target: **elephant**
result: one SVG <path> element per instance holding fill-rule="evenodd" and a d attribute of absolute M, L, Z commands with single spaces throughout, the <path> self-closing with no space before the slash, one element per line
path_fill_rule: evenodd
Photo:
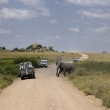
<path fill-rule="evenodd" d="M 61 72 L 64 72 L 64 78 L 66 76 L 66 72 L 68 72 L 70 74 L 72 73 L 72 71 L 74 71 L 74 66 L 73 66 L 73 63 L 64 63 L 64 62 L 59 62 L 57 66 L 57 72 L 56 72 L 56 75 L 58 78 Z M 58 72 L 58 70 L 60 71 Z M 59 69 L 60 69 L 60 70 Z"/>
<path fill-rule="evenodd" d="M 57 57 L 56 61 L 56 65 L 60 62 L 62 61 L 61 57 Z"/>

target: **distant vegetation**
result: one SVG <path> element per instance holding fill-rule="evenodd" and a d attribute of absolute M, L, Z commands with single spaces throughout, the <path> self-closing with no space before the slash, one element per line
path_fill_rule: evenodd
<path fill-rule="evenodd" d="M 27 46 L 29 47 L 24 48 L 20 48 L 20 49 L 16 47 L 11 51 L 13 52 L 40 52 L 51 51 L 55 51 L 53 48 L 53 46 L 48 47 L 44 46 L 41 45 L 41 44 L 34 42 L 36 43 L 32 43 L 34 44 Z"/>
<path fill-rule="evenodd" d="M 4 47 L 0 47 L 0 50 L 6 50 L 6 48 Z"/>
<path fill-rule="evenodd" d="M 84 53 L 87 54 L 89 56 L 89 60 L 91 60 L 94 61 L 92 60 L 97 61 L 110 61 L 110 53 Z"/>

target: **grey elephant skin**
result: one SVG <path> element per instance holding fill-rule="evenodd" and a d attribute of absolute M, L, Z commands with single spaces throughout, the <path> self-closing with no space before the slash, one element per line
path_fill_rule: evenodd
<path fill-rule="evenodd" d="M 62 61 L 61 57 L 57 57 L 56 61 L 56 65 L 60 62 Z"/>
<path fill-rule="evenodd" d="M 69 63 L 59 62 L 57 66 L 57 70 L 56 75 L 58 78 L 61 72 L 64 72 L 64 78 L 66 76 L 66 72 L 70 73 L 69 74 L 73 73 L 71 72 L 75 70 L 74 69 L 73 63 Z M 58 71 L 59 69 L 59 73 Z"/>

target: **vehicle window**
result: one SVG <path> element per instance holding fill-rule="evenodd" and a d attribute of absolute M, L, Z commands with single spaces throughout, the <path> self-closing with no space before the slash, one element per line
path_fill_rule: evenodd
<path fill-rule="evenodd" d="M 19 67 L 19 69 L 25 68 L 24 67 L 24 65 L 22 63 Z"/>
<path fill-rule="evenodd" d="M 29 67 L 33 67 L 30 63 L 29 66 Z"/>
<path fill-rule="evenodd" d="M 29 68 L 29 64 L 25 64 L 25 67 L 26 69 Z"/>
<path fill-rule="evenodd" d="M 41 61 L 41 63 L 46 63 L 46 61 Z"/>

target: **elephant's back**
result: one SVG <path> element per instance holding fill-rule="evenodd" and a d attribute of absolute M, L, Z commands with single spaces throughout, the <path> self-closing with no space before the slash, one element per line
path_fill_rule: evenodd
<path fill-rule="evenodd" d="M 65 66 L 66 70 L 70 70 L 74 68 L 73 63 L 65 63 Z"/>

